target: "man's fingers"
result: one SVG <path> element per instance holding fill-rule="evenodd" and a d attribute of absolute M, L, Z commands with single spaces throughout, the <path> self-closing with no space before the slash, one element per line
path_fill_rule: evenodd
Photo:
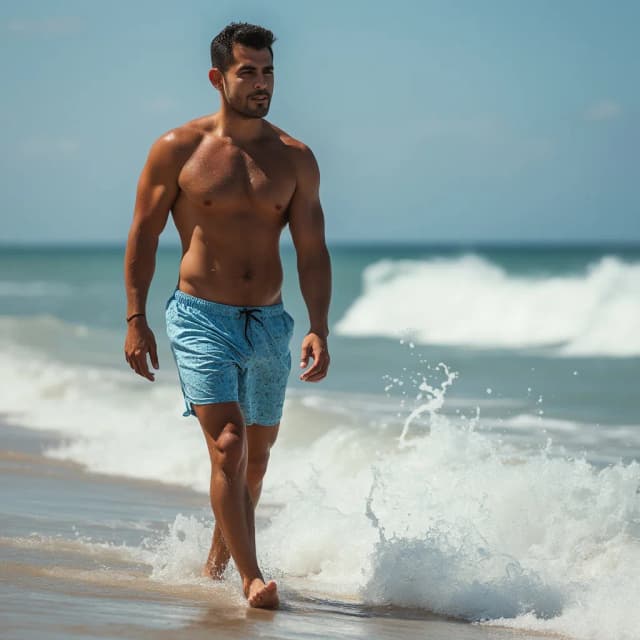
<path fill-rule="evenodd" d="M 143 374 L 142 372 L 140 362 L 139 364 L 138 360 L 136 356 L 132 357 L 133 368 L 134 370 L 137 374 L 142 376 Z"/>
<path fill-rule="evenodd" d="M 329 365 L 329 361 L 327 357 L 322 357 L 324 358 L 319 359 L 317 369 L 311 372 L 311 377 L 314 377 L 318 375 L 322 375 L 322 376 L 326 375 L 327 370 Z"/>
<path fill-rule="evenodd" d="M 131 368 L 138 374 L 141 375 L 138 364 L 137 363 L 135 359 L 136 358 L 131 358 L 130 363 Z"/>
<path fill-rule="evenodd" d="M 300 367 L 303 368 L 307 366 L 308 364 L 311 349 L 310 346 L 303 346 L 301 352 L 301 356 Z"/>
<path fill-rule="evenodd" d="M 140 374 L 151 381 L 155 380 L 154 379 L 154 374 L 150 372 L 146 356 L 146 353 L 142 358 L 142 362 L 140 366 Z"/>
<path fill-rule="evenodd" d="M 301 374 L 300 378 L 304 380 L 310 376 L 316 373 L 320 366 L 320 361 L 318 357 L 314 355 L 314 361 L 311 367 L 306 371 Z"/>
<path fill-rule="evenodd" d="M 135 361 L 133 357 L 134 356 L 129 356 L 129 354 L 125 353 L 125 357 L 127 362 L 132 370 L 136 371 Z"/>
<path fill-rule="evenodd" d="M 318 381 L 322 379 L 326 376 L 326 370 L 320 370 L 316 372 L 315 373 L 305 377 L 304 381 L 310 382 L 314 382 Z"/>
<path fill-rule="evenodd" d="M 324 378 L 329 365 L 329 357 L 326 351 L 322 351 L 317 354 L 314 354 L 314 363 L 311 368 L 300 376 L 300 379 L 304 381 L 315 381 Z"/>
<path fill-rule="evenodd" d="M 149 371 L 147 359 L 147 352 L 142 350 L 136 350 L 134 355 L 134 359 L 136 364 L 136 371 L 142 376 L 152 381 L 154 380 L 153 374 Z"/>
<path fill-rule="evenodd" d="M 304 377 L 304 380 L 310 382 L 315 382 L 320 380 L 325 377 L 328 369 L 324 367 L 319 369 L 314 372 L 308 372 L 309 374 Z"/>
<path fill-rule="evenodd" d="M 157 351 L 157 347 L 154 336 L 149 329 L 148 334 L 136 334 L 128 335 L 125 344 L 125 357 L 131 368 L 139 375 L 146 378 L 151 381 L 154 381 L 154 375 L 151 371 L 147 359 L 148 354 L 152 364 L 155 369 L 159 369 L 159 361 Z"/>
<path fill-rule="evenodd" d="M 155 369 L 159 369 L 159 362 L 157 352 L 157 347 L 155 343 L 151 345 L 150 350 L 150 354 L 151 362 L 152 364 Z"/>

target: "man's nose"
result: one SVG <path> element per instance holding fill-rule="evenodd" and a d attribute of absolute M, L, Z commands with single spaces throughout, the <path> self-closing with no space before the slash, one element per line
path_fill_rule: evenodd
<path fill-rule="evenodd" d="M 256 89 L 266 89 L 267 85 L 266 77 L 264 75 L 261 75 L 257 76 L 254 84 Z"/>

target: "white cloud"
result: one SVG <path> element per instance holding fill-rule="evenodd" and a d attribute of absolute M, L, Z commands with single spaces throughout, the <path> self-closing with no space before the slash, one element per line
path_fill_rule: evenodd
<path fill-rule="evenodd" d="M 78 16 L 60 16 L 35 19 L 29 19 L 15 18 L 8 21 L 7 26 L 7 30 L 14 33 L 28 35 L 48 34 L 53 35 L 67 35 L 81 31 L 83 26 L 83 19 Z"/>
<path fill-rule="evenodd" d="M 621 106 L 613 100 L 605 99 L 591 105 L 586 111 L 584 116 L 587 121 L 599 121 L 615 119 L 621 115 L 622 111 Z"/>

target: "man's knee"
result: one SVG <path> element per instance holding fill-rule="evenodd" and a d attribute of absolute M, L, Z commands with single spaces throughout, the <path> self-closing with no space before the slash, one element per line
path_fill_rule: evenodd
<path fill-rule="evenodd" d="M 242 426 L 237 425 L 232 422 L 228 422 L 223 428 L 215 442 L 216 458 L 213 462 L 227 475 L 231 476 L 235 476 L 243 472 L 245 463 L 245 439 Z"/>
<path fill-rule="evenodd" d="M 269 451 L 263 452 L 257 455 L 251 455 L 248 460 L 247 467 L 247 484 L 251 487 L 257 487 L 261 482 L 266 472 L 269 459 Z"/>

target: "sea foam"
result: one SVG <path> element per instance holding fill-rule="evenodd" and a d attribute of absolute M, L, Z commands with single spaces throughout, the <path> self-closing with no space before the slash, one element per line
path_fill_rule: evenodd
<path fill-rule="evenodd" d="M 598 470 L 583 459 L 550 456 L 550 441 L 530 455 L 479 432 L 472 420 L 464 427 L 428 408 L 428 435 L 414 434 L 410 422 L 401 447 L 402 424 L 384 428 L 358 426 L 336 416 L 334 426 L 304 442 L 283 441 L 274 450 L 262 500 L 257 537 L 260 563 L 267 575 L 277 578 L 285 589 L 307 597 L 361 603 L 374 608 L 415 608 L 480 623 L 555 633 L 586 639 L 632 640 L 640 625 L 638 572 L 640 568 L 640 464 L 617 464 Z M 212 523 L 178 515 L 165 534 L 146 542 L 143 553 L 155 579 L 176 582 L 193 580 L 206 550 Z"/>
<path fill-rule="evenodd" d="M 566 634 L 578 638 L 630 640 L 640 627 L 640 610 L 634 605 L 640 597 L 640 465 L 617 463 L 598 469 L 583 458 L 557 455 L 547 434 L 531 432 L 527 449 L 481 430 L 482 417 L 460 422 L 444 415 L 446 384 L 456 383 L 443 366 L 439 384 L 432 376 L 412 420 L 408 409 L 395 421 L 377 422 L 328 395 L 324 403 L 296 393 L 288 397 L 279 443 L 273 450 L 262 499 L 257 536 L 260 560 L 265 572 L 303 594 L 382 607 L 412 607 L 472 621 Z M 181 484 L 206 493 L 209 482 L 209 461 L 197 421 L 181 417 L 182 400 L 175 378 L 165 372 L 153 385 L 125 371 L 65 364 L 19 349 L 5 348 L 0 366 L 0 404 L 11 420 L 33 428 L 59 430 L 64 440 L 47 454 L 85 464 L 89 470 Z M 164 532 L 129 550 L 133 557 L 150 565 L 152 579 L 171 582 L 193 581 L 205 551 L 212 522 L 177 516 Z M 516 431 L 535 426 L 535 417 L 525 415 L 512 421 Z M 568 434 L 575 428 L 571 422 L 549 422 L 549 427 Z"/>
<path fill-rule="evenodd" d="M 347 336 L 409 337 L 421 344 L 510 349 L 543 348 L 549 355 L 595 356 L 640 356 L 640 263 L 627 263 L 615 257 L 604 257 L 588 266 L 583 273 L 568 275 L 515 275 L 482 257 L 470 254 L 459 257 L 418 260 L 381 260 L 366 267 L 363 273 L 363 291 L 335 326 L 335 333 Z"/>

